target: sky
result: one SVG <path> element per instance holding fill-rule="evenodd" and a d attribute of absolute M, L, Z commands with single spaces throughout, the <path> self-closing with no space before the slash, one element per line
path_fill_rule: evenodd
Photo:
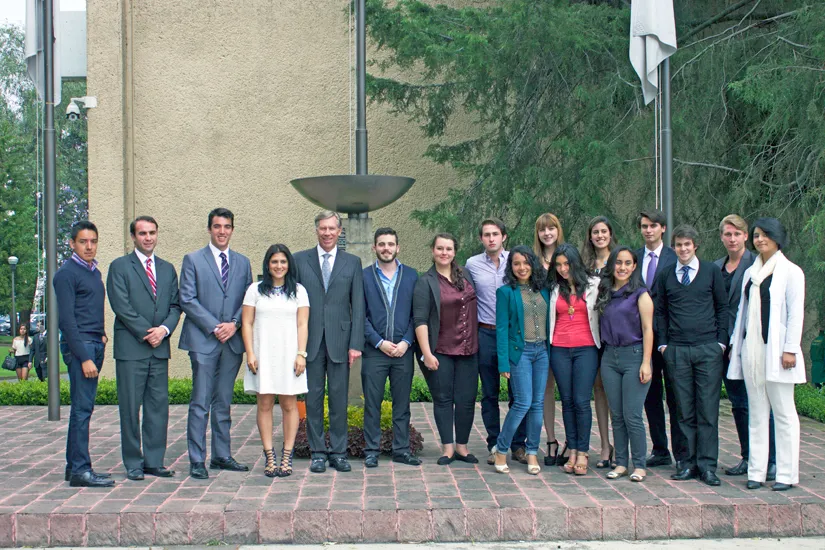
<path fill-rule="evenodd" d="M 0 23 L 11 23 L 23 26 L 25 21 L 26 5 L 26 0 L 0 0 Z M 86 7 L 86 0 L 60 0 L 60 7 L 61 11 L 85 11 Z"/>

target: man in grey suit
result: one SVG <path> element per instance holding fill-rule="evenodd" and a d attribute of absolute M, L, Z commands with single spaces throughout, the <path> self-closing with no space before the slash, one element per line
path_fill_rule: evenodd
<path fill-rule="evenodd" d="M 231 420 L 230 411 L 235 381 L 243 358 L 244 348 L 240 332 L 242 303 L 245 292 L 252 283 L 251 262 L 244 256 L 228 248 L 234 228 L 234 214 L 227 209 L 218 207 L 209 213 L 208 220 L 210 242 L 207 246 L 184 257 L 180 277 L 180 303 L 185 316 L 179 347 L 189 352 L 193 375 L 193 387 L 189 410 L 187 431 L 191 478 L 208 479 L 208 472 L 205 466 L 206 450 L 206 427 L 211 408 L 212 453 L 210 467 L 235 471 L 248 471 L 248 466 L 240 464 L 232 457 L 230 437 Z"/>
<path fill-rule="evenodd" d="M 163 466 L 167 442 L 168 410 L 168 360 L 170 356 L 169 337 L 177 326 L 181 312 L 179 302 L 177 273 L 173 265 L 157 257 L 154 252 L 157 241 L 158 225 L 154 218 L 142 215 L 130 224 L 130 232 L 134 245 L 134 252 L 113 261 L 109 269 L 107 281 L 109 302 L 115 314 L 114 333 L 114 352 L 121 433 L 122 457 L 128 480 L 142 481 L 145 474 L 170 478 L 175 472 Z M 143 405 L 143 422 L 141 431 L 140 412 Z"/>
<path fill-rule="evenodd" d="M 714 262 L 721 270 L 728 295 L 728 309 L 729 313 L 728 332 L 732 335 L 741 297 L 743 275 L 752 264 L 756 256 L 745 247 L 748 234 L 748 224 L 744 219 L 734 213 L 725 217 L 720 223 L 720 238 L 728 253 Z M 732 380 L 727 377 L 727 371 L 730 360 L 730 345 L 723 355 L 724 360 L 723 377 L 739 440 L 742 459 L 736 466 L 725 470 L 726 475 L 736 476 L 748 474 L 749 440 L 748 421 L 749 413 L 747 391 L 743 380 Z M 769 458 L 767 481 L 775 480 L 776 472 L 776 463 L 773 418 L 771 414 L 770 425 Z"/>
<path fill-rule="evenodd" d="M 348 426 L 346 413 L 349 381 L 349 368 L 356 359 L 360 357 L 364 342 L 365 313 L 361 259 L 336 248 L 342 225 L 340 215 L 331 211 L 322 211 L 315 218 L 318 246 L 299 252 L 294 255 L 300 283 L 306 288 L 310 302 L 309 330 L 307 352 L 307 424 L 309 444 L 312 452 L 311 471 L 316 473 L 325 472 L 327 457 L 331 466 L 342 473 L 352 470 L 346 455 Z M 326 446 L 324 435 L 324 388 L 328 383 L 330 448 Z"/>

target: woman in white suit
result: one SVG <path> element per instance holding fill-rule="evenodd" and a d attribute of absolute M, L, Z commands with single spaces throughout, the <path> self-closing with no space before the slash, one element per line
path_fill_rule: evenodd
<path fill-rule="evenodd" d="M 794 385 L 806 383 L 806 372 L 801 346 L 804 311 L 805 278 L 801 269 L 786 258 L 781 251 L 787 244 L 786 230 L 776 218 L 760 218 L 752 225 L 749 238 L 759 255 L 743 277 L 742 295 L 732 338 L 731 360 L 728 372 L 729 379 L 744 379 L 748 393 L 750 448 L 747 489 L 759 489 L 765 480 L 768 460 L 769 416 L 772 409 L 775 417 L 777 471 L 773 491 L 786 491 L 799 482 L 799 468 L 800 426 L 794 400 Z"/>

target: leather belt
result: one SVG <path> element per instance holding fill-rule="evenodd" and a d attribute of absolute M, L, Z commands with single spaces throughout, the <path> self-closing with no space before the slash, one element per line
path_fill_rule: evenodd
<path fill-rule="evenodd" d="M 484 323 L 479 322 L 478 325 L 481 328 L 483 328 L 491 330 L 496 330 L 496 326 L 492 324 Z"/>

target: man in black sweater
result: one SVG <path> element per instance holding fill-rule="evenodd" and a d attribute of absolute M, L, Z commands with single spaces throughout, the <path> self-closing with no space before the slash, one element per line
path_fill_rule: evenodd
<path fill-rule="evenodd" d="M 88 221 L 79 221 L 72 226 L 70 245 L 73 251 L 72 257 L 64 263 L 54 276 L 53 283 L 57 299 L 59 326 L 61 333 L 61 352 L 69 372 L 71 405 L 66 450 L 66 477 L 72 487 L 110 487 L 115 484 L 108 474 L 97 474 L 92 468 L 89 452 L 89 426 L 96 396 L 98 376 L 103 362 L 106 341 L 104 318 L 105 288 L 95 259 L 98 242 L 98 232 L 96 226 Z"/>
<path fill-rule="evenodd" d="M 655 297 L 655 327 L 659 350 L 664 356 L 669 377 L 674 387 L 680 426 L 688 441 L 689 456 L 671 478 L 675 480 L 687 480 L 700 476 L 703 482 L 711 486 L 718 486 L 720 481 L 716 474 L 718 454 L 718 416 L 723 366 L 723 353 L 729 341 L 727 294 L 720 269 L 714 263 L 699 260 L 696 256 L 698 233 L 692 226 L 682 225 L 674 230 L 672 240 L 679 261 L 658 279 Z"/>

